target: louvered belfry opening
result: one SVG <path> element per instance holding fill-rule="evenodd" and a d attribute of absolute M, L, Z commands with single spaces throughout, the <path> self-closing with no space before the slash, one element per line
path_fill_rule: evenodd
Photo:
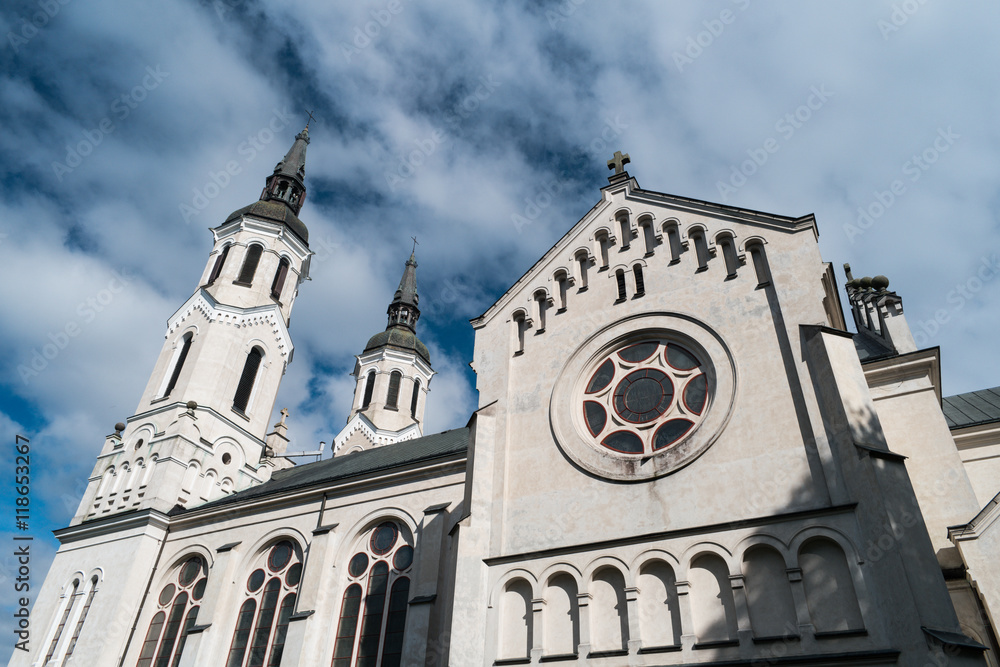
<path fill-rule="evenodd" d="M 282 258 L 280 262 L 271 287 L 271 295 L 276 299 L 280 298 L 281 293 L 285 282 L 290 263 L 286 258 Z"/>
<path fill-rule="evenodd" d="M 261 257 L 263 250 L 262 246 L 258 245 L 250 245 L 247 251 L 246 257 L 238 278 L 236 282 L 242 284 L 248 285 L 252 284 L 253 279 Z"/>
<path fill-rule="evenodd" d="M 365 388 L 362 409 L 366 408 L 370 405 L 373 395 L 376 372 L 373 370 L 368 373 Z"/>
<path fill-rule="evenodd" d="M 411 398 L 411 403 L 410 407 L 411 417 L 416 418 L 418 400 L 419 398 L 420 386 L 420 379 L 415 379 L 413 386 L 413 390 Z"/>
<path fill-rule="evenodd" d="M 624 273 L 620 268 L 616 273 L 617 284 L 618 292 L 618 300 L 624 300 L 626 297 L 626 283 Z"/>
<path fill-rule="evenodd" d="M 397 408 L 397 407 L 401 377 L 401 373 L 398 371 L 393 371 L 390 375 L 388 393 L 386 404 L 386 408 Z"/>
<path fill-rule="evenodd" d="M 245 364 L 234 399 L 234 408 L 245 414 L 263 355 L 259 347 L 254 347 L 248 355 Z"/>
<path fill-rule="evenodd" d="M 206 285 L 212 285 L 218 278 L 221 273 L 231 247 L 231 244 L 227 244 L 217 258 Z"/>
<path fill-rule="evenodd" d="M 636 294 L 640 295 L 644 294 L 644 279 L 643 275 L 642 266 L 637 263 L 633 268 L 634 275 L 636 288 Z"/>
<path fill-rule="evenodd" d="M 189 352 L 193 338 L 193 334 L 189 333 L 184 336 L 183 345 L 166 388 L 164 392 L 163 396 L 169 396 L 176 384 Z"/>

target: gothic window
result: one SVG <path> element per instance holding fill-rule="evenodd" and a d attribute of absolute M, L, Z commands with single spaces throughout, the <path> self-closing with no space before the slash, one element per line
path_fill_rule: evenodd
<path fill-rule="evenodd" d="M 554 277 L 558 287 L 557 288 L 559 301 L 558 302 L 558 311 L 561 312 L 567 309 L 567 295 L 569 280 L 566 271 L 558 271 Z"/>
<path fill-rule="evenodd" d="M 581 252 L 576 255 L 576 260 L 578 264 L 580 277 L 580 290 L 585 290 L 588 285 L 587 269 L 589 264 L 589 257 L 585 252 Z"/>
<path fill-rule="evenodd" d="M 281 294 L 286 278 L 289 269 L 290 263 L 287 258 L 282 258 L 279 263 L 279 265 L 274 277 L 271 288 L 271 296 L 276 299 L 280 299 Z"/>
<path fill-rule="evenodd" d="M 386 403 L 386 407 L 390 409 L 397 409 L 401 377 L 401 373 L 398 371 L 394 371 L 390 374 L 389 383 Z"/>
<path fill-rule="evenodd" d="M 645 291 L 644 286 L 644 280 L 642 267 L 639 263 L 633 266 L 634 281 L 635 279 L 636 296 L 643 296 Z"/>
<path fill-rule="evenodd" d="M 218 278 L 222 271 L 232 244 L 226 244 L 224 247 L 219 255 L 218 255 L 215 263 L 207 281 L 206 286 L 212 285 Z"/>
<path fill-rule="evenodd" d="M 70 588 L 65 592 L 61 601 L 61 607 L 57 617 L 59 620 L 53 632 L 51 641 L 43 664 L 48 665 L 55 653 L 64 629 L 71 612 L 78 599 L 83 594 L 80 590 L 80 579 L 75 579 L 72 583 Z"/>
<path fill-rule="evenodd" d="M 249 286 L 251 285 L 263 251 L 263 247 L 259 245 L 249 245 L 243 265 L 236 283 Z"/>
<path fill-rule="evenodd" d="M 193 338 L 193 333 L 189 332 L 184 335 L 180 352 L 176 360 L 167 385 L 162 396 L 169 396 L 176 385 L 178 379 L 189 352 Z"/>
<path fill-rule="evenodd" d="M 414 554 L 410 541 L 397 524 L 386 520 L 373 529 L 360 544 L 356 552 L 349 561 L 347 571 L 349 581 L 343 597 L 336 638 L 332 667 L 397 667 L 401 665 L 403 637 L 410 582 L 409 576 Z"/>
<path fill-rule="evenodd" d="M 620 269 L 616 271 L 617 289 L 617 300 L 622 301 L 626 299 L 626 283 L 624 271 Z"/>
<path fill-rule="evenodd" d="M 247 577 L 244 590 L 245 599 L 239 608 L 236 625 L 227 661 L 225 667 L 276 667 L 280 665 L 290 617 L 293 609 L 302 572 L 301 555 L 298 547 L 288 540 L 281 540 L 259 557 L 258 567 Z"/>
<path fill-rule="evenodd" d="M 625 454 L 650 454 L 671 447 L 691 433 L 703 419 L 707 400 L 708 385 L 703 362 L 689 349 L 673 341 L 653 339 L 633 343 L 604 357 L 594 368 L 585 389 L 582 404 L 584 420 L 592 436 L 604 447 Z"/>
<path fill-rule="evenodd" d="M 368 374 L 366 380 L 362 406 L 362 409 L 366 409 L 370 405 L 373 395 L 376 373 L 373 369 Z"/>
<path fill-rule="evenodd" d="M 419 379 L 415 379 L 413 385 L 410 407 L 411 417 L 416 418 L 417 412 L 417 408 L 421 384 Z"/>
<path fill-rule="evenodd" d="M 254 347 L 248 355 L 241 375 L 234 399 L 234 408 L 241 413 L 245 413 L 251 397 L 259 369 L 263 356 L 262 350 L 258 347 Z"/>
<path fill-rule="evenodd" d="M 203 559 L 197 555 L 187 559 L 175 572 L 156 597 L 157 610 L 150 622 L 136 667 L 175 667 L 179 664 L 188 633 L 197 621 L 198 614 L 207 583 L 207 568 Z"/>

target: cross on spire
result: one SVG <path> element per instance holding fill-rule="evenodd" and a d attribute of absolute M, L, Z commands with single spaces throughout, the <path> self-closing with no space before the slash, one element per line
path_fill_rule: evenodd
<path fill-rule="evenodd" d="M 630 158 L 627 153 L 623 155 L 620 151 L 616 151 L 612 159 L 607 162 L 608 169 L 615 169 L 615 176 L 624 172 L 624 165 L 630 163 Z"/>
<path fill-rule="evenodd" d="M 307 129 L 308 127 L 311 122 L 316 120 L 316 119 L 311 111 L 307 110 L 306 111 L 306 112 L 309 118 L 309 122 L 308 120 L 306 125 Z"/>
<path fill-rule="evenodd" d="M 279 424 L 283 425 L 285 424 L 285 420 L 289 414 L 289 412 L 287 408 L 283 408 L 280 410 L 281 418 Z"/>
<path fill-rule="evenodd" d="M 414 236 L 410 237 L 413 241 L 413 247 L 411 253 L 415 253 L 415 246 L 419 244 L 418 243 L 417 238 Z"/>

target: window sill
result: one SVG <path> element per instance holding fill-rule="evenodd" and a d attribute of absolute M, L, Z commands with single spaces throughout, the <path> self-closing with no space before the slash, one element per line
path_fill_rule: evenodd
<path fill-rule="evenodd" d="M 651 257 L 655 255 L 654 251 L 647 251 L 644 255 L 645 258 Z"/>
<path fill-rule="evenodd" d="M 248 287 L 252 287 L 252 283 L 239 281 L 240 280 L 234 280 L 232 284 L 240 286 Z"/>
<path fill-rule="evenodd" d="M 252 420 L 241 410 L 235 406 L 232 406 L 231 411 L 242 418 L 248 422 Z"/>
<path fill-rule="evenodd" d="M 814 639 L 821 639 L 842 638 L 860 636 L 867 636 L 868 634 L 867 629 L 861 628 L 863 629 L 855 629 L 835 631 L 814 632 Z"/>
<path fill-rule="evenodd" d="M 800 641 L 801 637 L 797 634 L 790 634 L 788 635 L 783 635 L 760 637 L 753 637 L 752 640 L 754 644 L 759 644 L 779 642 Z"/>
<path fill-rule="evenodd" d="M 640 292 L 636 292 L 632 298 L 634 299 L 638 299 L 644 297 L 642 296 L 646 296 L 644 291 Z"/>
<path fill-rule="evenodd" d="M 391 411 L 395 411 L 398 412 L 398 408 L 399 407 L 386 405 L 385 407 L 384 405 L 384 409 Z"/>
<path fill-rule="evenodd" d="M 720 640 L 718 641 L 713 641 L 697 643 L 693 645 L 693 649 L 698 650 L 719 648 L 732 647 L 739 647 L 739 640 Z"/>
<path fill-rule="evenodd" d="M 603 266 L 598 269 L 598 272 L 605 272 L 609 270 L 609 266 Z"/>
<path fill-rule="evenodd" d="M 499 659 L 495 660 L 493 664 L 496 666 L 531 664 L 531 658 L 507 658 L 505 659 Z"/>
<path fill-rule="evenodd" d="M 544 655 L 539 658 L 539 662 L 551 662 L 575 660 L 579 659 L 577 653 L 569 653 L 567 654 L 562 654 Z"/>
<path fill-rule="evenodd" d="M 624 297 L 616 299 L 613 303 L 613 305 L 616 305 L 624 302 L 628 299 Z"/>
<path fill-rule="evenodd" d="M 578 287 L 577 293 L 580 293 L 585 292 L 588 290 L 588 286 L 583 286 L 579 288 Z"/>
<path fill-rule="evenodd" d="M 627 649 L 617 649 L 615 650 L 592 651 L 587 654 L 588 659 L 594 658 L 617 657 L 627 656 L 629 652 Z"/>
<path fill-rule="evenodd" d="M 656 646 L 640 648 L 637 652 L 639 654 L 651 654 L 678 651 L 682 650 L 682 646 L 678 644 L 676 645 Z"/>
<path fill-rule="evenodd" d="M 154 399 L 150 401 L 150 405 L 154 405 L 165 401 L 169 399 L 170 395 L 168 394 L 155 399 Z"/>
<path fill-rule="evenodd" d="M 521 356 L 525 353 L 524 352 L 523 350 L 518 350 L 516 351 L 515 351 L 513 356 Z"/>

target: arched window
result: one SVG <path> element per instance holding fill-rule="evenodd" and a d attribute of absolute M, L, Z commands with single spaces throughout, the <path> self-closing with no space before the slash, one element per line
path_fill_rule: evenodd
<path fill-rule="evenodd" d="M 639 263 L 633 266 L 634 281 L 635 279 L 636 296 L 640 296 L 644 295 L 644 280 L 642 267 Z"/>
<path fill-rule="evenodd" d="M 620 269 L 616 270 L 617 289 L 618 295 L 617 300 L 621 301 L 625 300 L 627 295 L 626 290 L 626 283 L 624 271 Z"/>
<path fill-rule="evenodd" d="M 758 281 L 758 286 L 764 286 L 770 284 L 770 273 L 764 249 L 762 244 L 758 242 L 748 246 L 754 266 L 756 277 Z"/>
<path fill-rule="evenodd" d="M 546 313 L 548 305 L 546 293 L 540 289 L 533 296 L 533 300 L 535 301 L 538 325 L 535 332 L 540 333 L 545 330 L 546 322 Z"/>
<path fill-rule="evenodd" d="M 219 255 L 218 255 L 215 263 L 207 281 L 206 286 L 212 285 L 219 277 L 222 271 L 232 244 L 226 244 L 224 247 Z"/>
<path fill-rule="evenodd" d="M 289 268 L 290 264 L 287 258 L 282 258 L 279 263 L 279 265 L 274 277 L 271 288 L 271 296 L 276 299 L 280 299 L 281 294 Z"/>
<path fill-rule="evenodd" d="M 280 665 L 290 617 L 293 609 L 302 572 L 300 549 L 289 540 L 281 540 L 258 558 L 259 566 L 251 572 L 246 581 L 244 593 L 246 597 L 238 610 L 236 627 L 225 667 L 276 667 Z"/>
<path fill-rule="evenodd" d="M 588 278 L 587 271 L 590 261 L 588 256 L 585 252 L 581 252 L 576 255 L 576 259 L 579 269 L 580 285 L 579 290 L 582 291 L 587 289 L 588 283 Z"/>
<path fill-rule="evenodd" d="M 752 630 L 755 638 L 775 637 L 798 634 L 797 617 L 784 559 L 779 552 L 768 546 L 759 545 L 749 548 L 743 557 L 743 569 L 745 580 L 745 588 Z"/>
<path fill-rule="evenodd" d="M 717 243 L 721 245 L 727 271 L 727 277 L 731 278 L 736 276 L 739 263 L 734 240 L 731 235 L 726 234 L 717 238 Z"/>
<path fill-rule="evenodd" d="M 523 353 L 524 349 L 524 341 L 526 328 L 527 326 L 525 312 L 519 310 L 513 314 L 514 334 L 514 353 L 515 355 Z"/>
<path fill-rule="evenodd" d="M 666 226 L 666 230 L 669 248 L 671 256 L 671 264 L 680 261 L 680 256 L 683 249 L 681 242 L 677 222 L 668 222 Z"/>
<path fill-rule="evenodd" d="M 737 627 L 735 603 L 727 566 L 721 557 L 713 554 L 706 554 L 695 559 L 689 569 L 688 580 L 690 585 L 691 611 L 695 635 L 698 643 L 735 640 Z"/>
<path fill-rule="evenodd" d="M 654 253 L 656 241 L 655 235 L 652 218 L 646 217 L 639 220 L 639 223 L 644 241 L 645 247 L 645 254 L 648 256 Z"/>
<path fill-rule="evenodd" d="M 370 404 L 373 397 L 373 394 L 376 376 L 375 370 L 371 370 L 367 375 L 364 392 L 362 407 L 362 409 L 366 409 Z"/>
<path fill-rule="evenodd" d="M 204 560 L 198 555 L 185 560 L 161 590 L 156 600 L 157 610 L 149 625 L 136 667 L 176 667 L 180 660 L 187 635 L 196 623 L 200 606 L 207 584 L 207 568 Z"/>
<path fill-rule="evenodd" d="M 525 579 L 514 579 L 506 584 L 499 605 L 499 627 L 498 658 L 505 659 L 528 658 L 532 647 L 532 593 L 531 586 Z"/>
<path fill-rule="evenodd" d="M 558 271 L 554 277 L 558 287 L 557 289 L 559 301 L 558 302 L 558 312 L 566 311 L 567 305 L 567 296 L 569 281 L 566 271 Z"/>
<path fill-rule="evenodd" d="M 58 615 L 58 622 L 53 632 L 51 640 L 43 664 L 47 665 L 55 653 L 64 629 L 71 612 L 77 600 L 82 594 L 80 587 L 80 579 L 75 579 L 72 583 L 70 588 L 64 594 L 61 603 L 61 610 Z"/>
<path fill-rule="evenodd" d="M 621 241 L 620 246 L 623 251 L 629 248 L 632 234 L 629 219 L 626 214 L 618 219 L 621 233 Z"/>
<path fill-rule="evenodd" d="M 263 356 L 262 350 L 258 347 L 254 347 L 248 355 L 241 375 L 234 399 L 234 408 L 241 413 L 245 413 L 253 391 L 258 372 Z"/>
<path fill-rule="evenodd" d="M 698 263 L 698 267 L 697 271 L 707 270 L 709 257 L 709 253 L 705 236 L 703 231 L 699 230 L 691 231 L 689 236 L 695 245 L 696 255 Z"/>
<path fill-rule="evenodd" d="M 401 373 L 398 371 L 393 371 L 390 375 L 386 403 L 386 407 L 390 409 L 397 409 L 401 377 Z"/>
<path fill-rule="evenodd" d="M 569 574 L 561 573 L 550 578 L 544 590 L 543 597 L 545 604 L 543 611 L 543 644 L 545 656 L 575 654 L 580 641 L 579 627 L 578 588 L 575 580 Z"/>
<path fill-rule="evenodd" d="M 343 598 L 332 667 L 399 667 L 401 662 L 404 629 L 410 582 L 409 578 L 414 552 L 411 541 L 397 523 L 386 521 L 378 525 L 366 536 L 348 563 L 347 572 L 349 583 Z"/>
<path fill-rule="evenodd" d="M 99 582 L 98 576 L 94 575 L 91 579 L 89 585 L 89 590 L 86 594 L 86 601 L 77 621 L 64 658 L 68 659 L 73 653 L 77 644 L 97 590 L 97 586 Z"/>
<path fill-rule="evenodd" d="M 850 568 L 843 551 L 838 544 L 827 538 L 815 538 L 806 542 L 799 550 L 799 564 L 811 621 L 817 633 L 859 630 L 864 627 Z"/>
<path fill-rule="evenodd" d="M 189 352 L 193 338 L 193 333 L 189 332 L 183 336 L 183 340 L 180 352 L 176 360 L 167 385 L 162 396 L 169 396 L 175 387 L 180 374 Z"/>
<path fill-rule="evenodd" d="M 249 286 L 251 285 L 263 251 L 263 247 L 255 244 L 249 246 L 246 254 L 245 259 L 236 283 Z"/>
<path fill-rule="evenodd" d="M 627 602 L 625 596 L 625 582 L 621 573 L 613 567 L 606 567 L 596 572 L 590 585 L 592 598 L 591 607 L 591 644 L 595 651 L 612 651 L 625 649 L 629 638 L 628 625 Z"/>
<path fill-rule="evenodd" d="M 413 385 L 410 407 L 411 417 L 416 418 L 420 390 L 421 384 L 419 379 L 415 379 Z"/>
<path fill-rule="evenodd" d="M 606 269 L 609 265 L 609 256 L 610 238 L 606 232 L 603 231 L 598 233 L 596 241 L 597 240 L 599 245 L 601 264 L 600 269 Z"/>
<path fill-rule="evenodd" d="M 639 616 L 641 637 L 644 647 L 656 647 L 677 646 L 681 645 L 681 623 L 675 575 L 670 565 L 662 561 L 652 561 L 643 565 L 639 572 L 638 588 L 640 592 L 639 599 Z"/>

